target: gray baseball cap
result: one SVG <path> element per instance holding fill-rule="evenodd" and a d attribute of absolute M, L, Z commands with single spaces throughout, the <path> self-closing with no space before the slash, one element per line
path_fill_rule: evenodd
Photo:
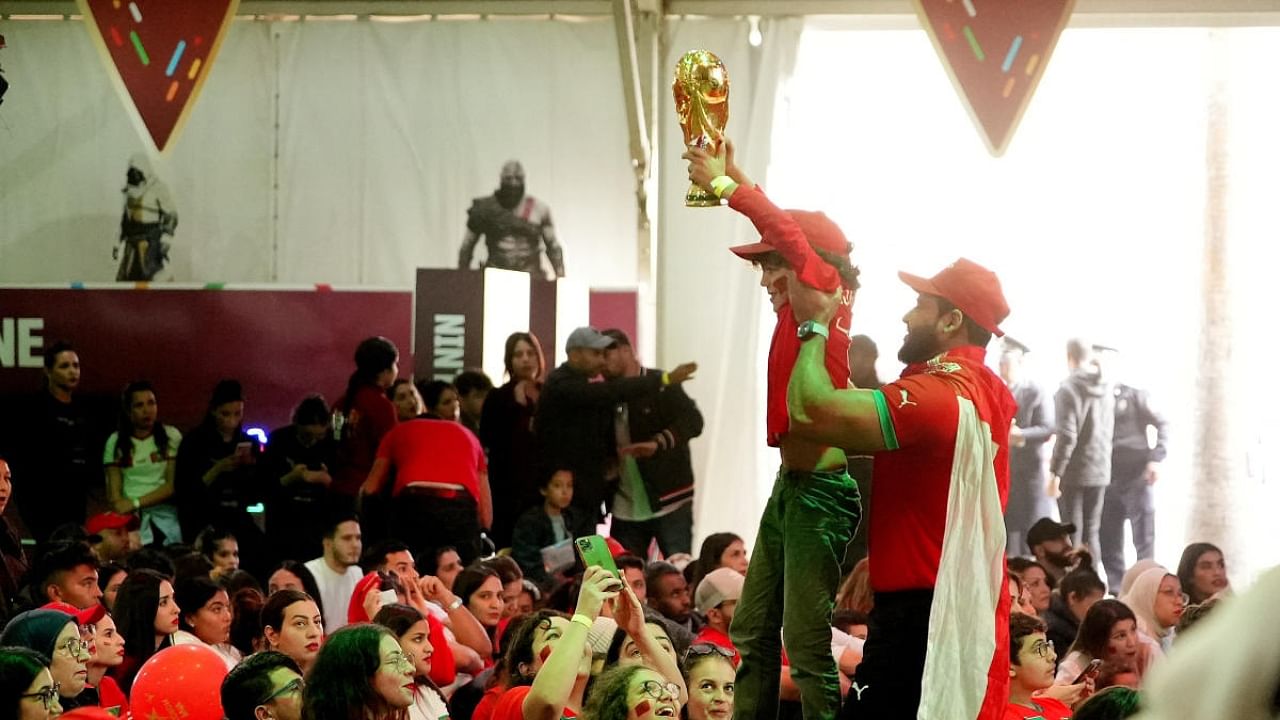
<path fill-rule="evenodd" d="M 615 340 L 603 334 L 591 327 L 585 326 L 574 329 L 565 343 L 566 352 L 575 348 L 606 349 L 614 344 Z"/>

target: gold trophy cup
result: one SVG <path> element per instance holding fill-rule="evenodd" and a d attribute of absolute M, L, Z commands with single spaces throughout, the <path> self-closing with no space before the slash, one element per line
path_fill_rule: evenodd
<path fill-rule="evenodd" d="M 683 132 L 687 148 L 701 148 L 713 153 L 718 152 L 728 118 L 729 77 L 725 66 L 715 54 L 705 50 L 695 50 L 686 53 L 677 64 L 672 87 L 678 120 Z M 686 207 L 713 207 L 722 204 L 718 196 L 692 183 L 686 195 L 685 203 Z"/>

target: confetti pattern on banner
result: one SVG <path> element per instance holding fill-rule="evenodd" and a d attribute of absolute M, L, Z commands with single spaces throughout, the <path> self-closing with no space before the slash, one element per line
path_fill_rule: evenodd
<path fill-rule="evenodd" d="M 208 75 L 219 46 L 234 16 L 239 0 L 200 0 L 196 2 L 168 0 L 77 0 L 91 34 L 122 94 L 135 111 L 135 117 L 157 150 L 164 151 L 179 133 Z"/>
<path fill-rule="evenodd" d="M 1075 0 L 914 0 L 918 16 L 929 33 L 937 51 L 992 154 L 999 157 L 1006 149 L 1043 73 L 1056 43 L 1072 12 Z"/>

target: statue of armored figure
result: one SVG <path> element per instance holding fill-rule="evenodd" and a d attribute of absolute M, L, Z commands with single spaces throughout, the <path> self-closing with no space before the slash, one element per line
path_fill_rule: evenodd
<path fill-rule="evenodd" d="M 113 258 L 120 261 L 116 281 L 150 281 L 161 271 L 168 260 L 170 244 L 163 239 L 166 235 L 172 237 L 178 222 L 177 212 L 166 185 L 159 180 L 146 157 L 138 153 L 131 157 L 127 174 L 127 184 L 122 191 L 125 196 L 119 241 L 113 252 Z"/>
<path fill-rule="evenodd" d="M 548 205 L 525 192 L 525 174 L 520 162 L 512 160 L 503 166 L 500 177 L 500 187 L 491 195 L 474 199 L 468 211 L 467 228 L 459 255 L 459 269 L 469 269 L 472 265 L 474 250 L 480 238 L 484 237 L 487 255 L 480 266 L 528 272 L 537 277 L 545 277 L 542 261 L 543 249 L 556 277 L 564 277 L 563 252 L 556 238 Z"/>

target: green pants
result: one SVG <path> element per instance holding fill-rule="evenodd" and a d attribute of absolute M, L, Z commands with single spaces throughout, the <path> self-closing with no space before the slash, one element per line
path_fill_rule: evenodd
<path fill-rule="evenodd" d="M 805 720 L 833 720 L 838 714 L 841 699 L 838 671 L 831 654 L 831 619 L 835 595 L 841 580 L 841 562 L 862 515 L 858 488 L 846 471 L 804 472 L 781 469 L 763 513 L 744 588 L 731 625 L 731 638 L 742 659 L 736 680 L 735 717 L 768 720 L 777 717 L 783 627 L 793 682 L 799 687 Z"/>

